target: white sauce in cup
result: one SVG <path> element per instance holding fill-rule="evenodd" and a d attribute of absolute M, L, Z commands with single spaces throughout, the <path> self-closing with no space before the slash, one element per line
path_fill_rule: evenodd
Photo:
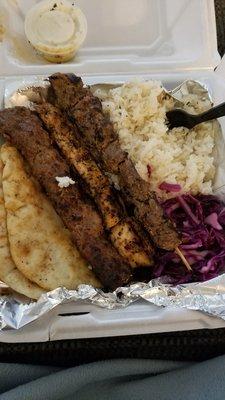
<path fill-rule="evenodd" d="M 30 43 L 43 57 L 52 62 L 64 62 L 70 60 L 75 54 L 85 39 L 87 32 L 87 21 L 85 16 L 79 8 L 71 5 L 67 0 L 44 0 L 39 3 L 30 9 L 27 14 L 25 20 L 25 33 Z"/>

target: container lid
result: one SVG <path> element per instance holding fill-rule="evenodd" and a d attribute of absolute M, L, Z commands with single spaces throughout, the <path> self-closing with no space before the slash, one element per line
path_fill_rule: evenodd
<path fill-rule="evenodd" d="M 66 66 L 68 71 L 72 71 L 83 74 L 130 73 L 160 71 L 167 72 L 198 69 L 213 69 L 221 61 L 217 51 L 215 16 L 213 0 L 100 0 L 76 0 L 75 4 L 80 7 L 86 16 L 88 24 L 88 33 L 83 46 L 80 50 L 75 59 L 65 65 L 50 64 L 34 53 L 30 45 L 26 42 L 23 25 L 23 18 L 28 9 L 38 1 L 36 0 L 17 0 L 17 7 L 10 6 L 12 2 L 4 1 L 6 12 L 8 8 L 7 22 L 9 29 L 16 38 L 13 50 L 13 41 L 5 40 L 0 48 L 0 71 L 1 75 L 44 74 L 56 70 L 60 71 Z M 21 53 L 21 45 L 23 41 L 28 52 L 24 59 Z M 19 46 L 17 40 L 21 40 Z M 20 47 L 20 53 L 16 47 Z"/>

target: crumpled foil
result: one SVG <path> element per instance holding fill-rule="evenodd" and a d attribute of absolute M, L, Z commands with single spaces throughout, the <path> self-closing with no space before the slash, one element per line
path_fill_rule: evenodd
<path fill-rule="evenodd" d="M 152 280 L 148 283 L 138 282 L 125 287 L 117 288 L 113 293 L 106 293 L 89 285 L 80 285 L 77 290 L 68 290 L 64 288 L 58 288 L 41 296 L 37 302 L 28 299 L 11 291 L 5 294 L 5 285 L 0 286 L 0 329 L 18 329 L 40 317 L 64 302 L 80 300 L 103 308 L 110 309 L 122 308 L 139 299 L 143 299 L 158 306 L 171 306 L 201 311 L 211 315 L 219 317 L 225 320 L 225 274 L 206 282 L 184 284 L 175 286 L 165 283 L 165 278 L 160 278 Z M 225 198 L 225 162 L 224 158 L 225 150 L 225 141 L 223 138 L 221 129 L 217 121 L 214 121 L 211 128 L 216 130 L 216 162 L 217 172 L 214 184 L 214 191 L 219 197 Z M 212 103 L 211 98 L 207 88 L 198 82 L 194 81 L 186 81 L 169 93 L 175 100 L 177 106 L 182 106 L 182 97 L 188 94 L 197 94 L 201 100 L 207 99 Z M 26 105 L 31 105 L 30 101 L 38 101 L 37 90 L 34 94 L 30 88 L 20 90 L 17 89 L 14 93 L 9 93 L 6 88 L 5 99 L 5 106 Z M 104 89 L 108 86 L 104 83 Z"/>

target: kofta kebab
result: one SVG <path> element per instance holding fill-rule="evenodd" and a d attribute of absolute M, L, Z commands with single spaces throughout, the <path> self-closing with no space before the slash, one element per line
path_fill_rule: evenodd
<path fill-rule="evenodd" d="M 47 99 L 41 104 L 36 105 L 34 111 L 23 107 L 16 107 L 0 111 L 0 134 L 19 150 L 30 166 L 33 174 L 37 179 L 48 196 L 65 225 L 70 231 L 74 242 L 82 255 L 91 265 L 95 273 L 106 288 L 114 289 L 131 281 L 136 270 L 146 268 L 150 269 L 154 262 L 155 248 L 178 252 L 186 267 L 191 269 L 179 248 L 181 241 L 178 233 L 170 221 L 165 217 L 154 192 L 150 190 L 150 185 L 140 177 L 126 153 L 121 149 L 118 137 L 109 119 L 103 112 L 100 100 L 93 95 L 89 87 L 84 87 L 82 80 L 74 75 L 57 73 L 51 76 Z M 67 187 L 60 188 L 55 177 L 71 177 L 76 183 Z M 117 175 L 120 191 L 114 188 L 109 178 L 110 174 Z"/>

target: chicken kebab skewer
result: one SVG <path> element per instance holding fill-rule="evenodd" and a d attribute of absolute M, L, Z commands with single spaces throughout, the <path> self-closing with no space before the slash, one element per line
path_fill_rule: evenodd
<path fill-rule="evenodd" d="M 49 103 L 44 103 L 35 107 L 36 111 L 51 135 L 52 139 L 58 146 L 67 161 L 83 179 L 88 186 L 88 190 L 95 201 L 102 215 L 105 226 L 109 233 L 109 237 L 121 256 L 125 258 L 127 262 L 132 268 L 141 267 L 148 267 L 153 264 L 153 258 L 147 255 L 152 256 L 154 250 L 148 240 L 148 249 L 144 250 L 144 244 L 135 231 L 131 219 L 126 216 L 120 202 L 116 192 L 112 187 L 108 178 L 100 169 L 94 160 L 82 144 L 78 137 L 77 129 L 70 123 L 65 115 L 56 107 Z"/>
<path fill-rule="evenodd" d="M 29 165 L 34 176 L 39 182 L 52 202 L 56 211 L 70 232 L 73 240 L 81 254 L 92 265 L 93 270 L 106 288 L 114 289 L 127 283 L 132 279 L 132 269 L 120 255 L 109 240 L 105 233 L 101 217 L 95 208 L 93 203 L 83 190 L 78 181 L 68 187 L 60 188 L 55 177 L 60 177 L 71 176 L 69 164 L 63 159 L 58 150 L 53 144 L 48 132 L 42 127 L 42 122 L 36 114 L 28 109 L 23 107 L 16 107 L 0 111 L 0 132 L 1 136 L 17 148 L 22 154 Z"/>
<path fill-rule="evenodd" d="M 181 252 L 179 247 L 181 240 L 171 221 L 164 216 L 163 211 L 157 201 L 156 195 L 151 189 L 149 183 L 143 180 L 138 174 L 133 164 L 124 151 L 120 147 L 118 136 L 114 129 L 112 124 L 107 116 L 103 113 L 101 101 L 91 93 L 90 88 L 84 86 L 81 78 L 71 74 L 63 74 L 57 73 L 49 77 L 50 84 L 49 97 L 55 104 L 65 111 L 78 128 L 80 134 L 80 138 L 86 145 L 97 161 L 99 161 L 104 169 L 108 172 L 118 175 L 121 189 L 124 194 L 124 198 L 133 205 L 136 218 L 142 223 L 144 227 L 150 235 L 156 246 L 162 249 L 170 251 L 176 251 L 181 258 L 187 268 L 191 271 L 191 267 Z"/>

